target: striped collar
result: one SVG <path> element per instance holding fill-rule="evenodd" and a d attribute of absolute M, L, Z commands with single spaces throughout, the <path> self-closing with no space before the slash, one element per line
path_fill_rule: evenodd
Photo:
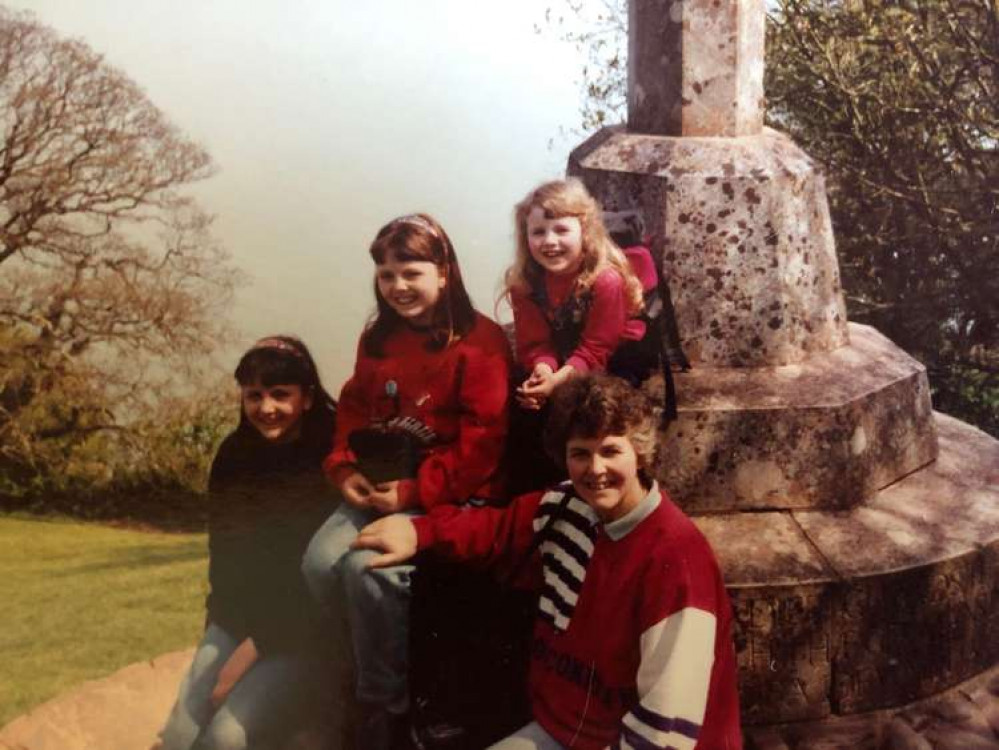
<path fill-rule="evenodd" d="M 654 511 L 658 508 L 661 502 L 661 494 L 657 482 L 653 481 L 652 487 L 646 496 L 630 511 L 624 516 L 604 525 L 604 530 L 611 540 L 617 541 L 623 538 L 635 528 Z"/>

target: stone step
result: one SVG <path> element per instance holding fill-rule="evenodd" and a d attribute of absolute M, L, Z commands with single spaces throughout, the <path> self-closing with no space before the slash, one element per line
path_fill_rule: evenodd
<path fill-rule="evenodd" d="M 871 327 L 849 324 L 850 343 L 830 352 L 817 352 L 801 363 L 771 367 L 745 368 L 697 368 L 675 375 L 679 414 L 663 440 L 659 478 L 689 513 L 741 510 L 834 509 L 857 505 L 878 491 L 935 459 L 937 446 L 925 367 Z M 661 395 L 661 380 L 655 379 L 647 388 L 652 395 Z"/>
<path fill-rule="evenodd" d="M 152 660 L 129 665 L 106 677 L 86 682 L 18 717 L 0 729 L 0 750 L 146 750 L 153 747 L 176 699 L 181 679 L 187 671 L 194 652 L 194 648 L 162 655 Z M 288 739 L 281 750 L 320 750 L 325 744 L 317 729 L 306 727 Z"/>
<path fill-rule="evenodd" d="M 805 510 L 705 515 L 694 518 L 718 554 L 733 601 L 744 717 L 749 724 L 807 720 L 901 705 L 944 690 L 999 662 L 999 441 L 957 420 L 938 414 L 935 418 L 940 450 L 937 461 L 880 491 L 857 508 L 838 511 Z"/>
<path fill-rule="evenodd" d="M 747 750 L 881 750 L 999 750 L 999 666 L 997 665 L 971 679 L 942 693 L 897 709 L 876 711 L 815 721 L 745 727 L 744 737 Z"/>

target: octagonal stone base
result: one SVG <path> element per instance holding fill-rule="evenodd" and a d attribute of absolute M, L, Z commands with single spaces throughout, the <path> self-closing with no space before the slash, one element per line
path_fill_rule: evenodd
<path fill-rule="evenodd" d="M 679 415 L 662 441 L 658 478 L 687 512 L 806 508 L 843 508 L 855 505 L 882 488 L 932 461 L 936 455 L 936 441 L 925 368 L 871 327 L 850 324 L 851 344 L 827 353 L 815 355 L 802 364 L 767 368 L 737 369 L 698 368 L 675 374 Z M 652 396 L 661 395 L 661 380 L 655 378 L 645 386 Z"/>
<path fill-rule="evenodd" d="M 766 128 L 761 135 L 727 138 L 651 136 L 609 128 L 596 134 L 570 154 L 568 174 L 580 177 L 606 210 L 636 210 L 643 216 L 654 254 L 662 261 L 663 274 L 669 284 L 684 350 L 692 364 L 714 367 L 753 367 L 803 362 L 811 353 L 834 350 L 847 342 L 846 319 L 824 181 L 812 160 L 784 135 Z"/>
<path fill-rule="evenodd" d="M 935 415 L 941 444 L 938 461 L 877 493 L 871 500 L 848 511 L 800 511 L 709 515 L 694 518 L 716 551 L 733 601 L 743 720 L 751 725 L 806 720 L 902 705 L 939 692 L 999 662 L 999 441 L 950 417 Z"/>

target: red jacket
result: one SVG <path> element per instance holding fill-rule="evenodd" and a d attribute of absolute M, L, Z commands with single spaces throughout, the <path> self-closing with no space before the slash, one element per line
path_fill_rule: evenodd
<path fill-rule="evenodd" d="M 655 488 L 625 517 L 604 525 L 583 501 L 575 497 L 562 509 L 529 566 L 541 593 L 531 652 L 529 687 L 534 719 L 564 747 L 589 750 L 611 747 L 672 748 L 676 750 L 739 750 L 742 746 L 739 721 L 735 655 L 730 631 L 731 615 L 729 599 L 711 549 L 697 528 L 666 496 Z M 565 493 L 561 490 L 520 496 L 507 508 L 443 509 L 414 521 L 420 548 L 432 548 L 454 559 L 486 559 L 516 566 Z"/>
<path fill-rule="evenodd" d="M 436 433 L 437 439 L 418 469 L 414 487 L 417 503 L 426 509 L 442 503 L 461 503 L 473 496 L 495 498 L 503 496 L 499 468 L 506 434 L 509 387 L 510 353 L 507 339 L 500 326 L 479 313 L 470 333 L 440 352 L 425 349 L 426 334 L 403 325 L 385 341 L 383 358 L 369 357 L 359 343 L 354 373 L 340 392 L 333 452 L 325 460 L 324 469 L 336 481 L 356 460 L 346 441 L 351 432 L 381 419 L 399 416 L 415 417 Z"/>
<path fill-rule="evenodd" d="M 578 300 L 572 305 L 577 275 L 566 277 L 545 274 L 541 282 L 545 287 L 530 293 L 514 291 L 511 296 L 517 347 L 516 355 L 518 364 L 529 372 L 537 364 L 544 363 L 557 370 L 564 365 L 569 365 L 579 372 L 606 370 L 610 357 L 623 341 L 642 339 L 646 332 L 646 323 L 640 317 L 628 317 L 625 281 L 615 269 L 608 267 L 598 274 L 586 296 L 585 302 Z M 657 282 L 654 262 L 646 247 L 636 246 L 623 251 L 644 290 L 655 289 Z M 575 321 L 580 333 L 572 342 L 570 351 L 560 353 L 553 331 L 553 317 L 566 314 L 584 319 Z"/>

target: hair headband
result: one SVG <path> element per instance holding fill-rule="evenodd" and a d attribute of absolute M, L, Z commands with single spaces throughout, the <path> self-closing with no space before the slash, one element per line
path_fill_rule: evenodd
<path fill-rule="evenodd" d="M 393 219 L 392 224 L 407 224 L 419 227 L 427 231 L 436 238 L 443 241 L 438 232 L 435 226 L 423 217 L 417 214 L 410 214 Z"/>
<path fill-rule="evenodd" d="M 265 349 L 275 350 L 287 353 L 301 359 L 305 359 L 305 355 L 301 350 L 290 343 L 282 339 L 274 337 L 268 337 L 258 340 L 250 349 L 250 351 Z"/>

